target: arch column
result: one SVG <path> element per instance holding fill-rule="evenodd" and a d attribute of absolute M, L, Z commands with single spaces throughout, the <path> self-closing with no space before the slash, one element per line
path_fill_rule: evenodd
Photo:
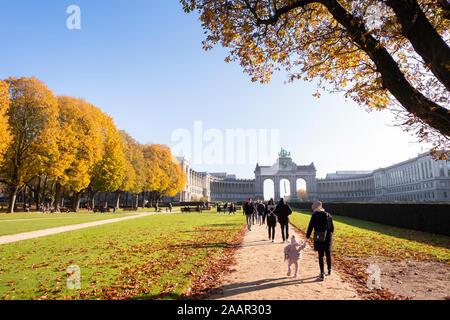
<path fill-rule="evenodd" d="M 297 178 L 296 176 L 292 176 L 290 180 L 290 199 L 296 199 L 297 197 Z"/>
<path fill-rule="evenodd" d="M 279 201 L 280 199 L 280 176 L 273 176 L 272 179 L 274 183 L 274 199 L 275 201 Z"/>

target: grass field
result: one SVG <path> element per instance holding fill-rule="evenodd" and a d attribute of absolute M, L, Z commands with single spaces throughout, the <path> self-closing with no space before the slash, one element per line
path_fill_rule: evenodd
<path fill-rule="evenodd" d="M 431 260 L 450 264 L 450 237 L 407 229 L 398 228 L 372 222 L 346 217 L 333 215 L 333 219 L 335 230 L 333 235 L 334 247 L 334 252 L 339 255 L 355 257 L 380 256 L 395 259 L 414 258 L 420 260 Z M 295 210 L 290 217 L 291 223 L 306 233 L 307 228 L 312 214 Z"/>
<path fill-rule="evenodd" d="M 78 213 L 56 214 L 30 213 L 27 214 L 19 213 L 17 214 L 10 214 L 0 215 L 0 236 L 43 229 L 63 226 L 95 221 L 111 219 L 130 215 L 126 213 Z"/>
<path fill-rule="evenodd" d="M 200 213 L 155 215 L 23 241 L 0 246 L 0 299 L 140 299 L 173 299 L 178 297 L 190 283 L 190 279 L 201 271 L 211 258 L 218 254 L 243 226 L 244 219 L 242 215 L 231 216 L 208 212 Z M 81 290 L 71 290 L 66 287 L 67 268 L 72 265 L 80 266 L 81 274 Z"/>

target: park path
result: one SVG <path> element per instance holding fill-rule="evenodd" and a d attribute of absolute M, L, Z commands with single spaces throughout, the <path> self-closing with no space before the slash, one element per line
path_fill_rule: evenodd
<path fill-rule="evenodd" d="M 299 277 L 287 276 L 287 264 L 284 260 L 283 248 L 287 245 L 282 243 L 279 224 L 276 229 L 275 244 L 268 240 L 266 225 L 259 226 L 254 224 L 251 231 L 247 232 L 242 243 L 235 256 L 237 264 L 231 267 L 231 272 L 223 275 L 221 279 L 220 293 L 212 295 L 209 299 L 229 300 L 227 299 L 244 300 L 326 300 L 361 299 L 354 288 L 343 280 L 335 271 L 322 282 L 316 280 L 320 272 L 317 254 L 309 245 L 302 253 L 302 257 L 299 263 Z M 304 242 L 305 237 L 298 233 L 290 226 L 289 230 L 290 236 L 295 235 L 300 244 Z"/>
<path fill-rule="evenodd" d="M 97 221 L 71 225 L 51 228 L 21 233 L 14 234 L 10 235 L 0 236 L 0 245 L 19 241 L 41 237 L 56 234 L 70 231 L 102 225 L 127 220 L 134 219 L 151 215 L 156 214 L 161 214 L 164 212 L 150 212 L 146 213 L 137 213 L 129 216 Z"/>

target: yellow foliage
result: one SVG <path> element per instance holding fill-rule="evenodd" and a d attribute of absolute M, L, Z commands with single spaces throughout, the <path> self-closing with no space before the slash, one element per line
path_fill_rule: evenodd
<path fill-rule="evenodd" d="M 11 136 L 8 127 L 8 119 L 7 114 L 9 103 L 8 84 L 0 79 L 0 164 L 3 159 L 3 155 L 6 150 L 8 144 L 11 139 Z"/>

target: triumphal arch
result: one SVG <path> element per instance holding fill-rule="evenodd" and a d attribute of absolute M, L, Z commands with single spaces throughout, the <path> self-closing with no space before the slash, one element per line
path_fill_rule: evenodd
<path fill-rule="evenodd" d="M 306 165 L 298 165 L 294 163 L 289 152 L 283 149 L 282 148 L 277 161 L 271 166 L 260 166 L 257 164 L 254 172 L 255 174 L 255 199 L 264 199 L 264 182 L 267 180 L 272 180 L 274 187 L 275 202 L 280 199 L 280 182 L 285 179 L 289 181 L 289 185 L 291 198 L 296 196 L 297 192 L 297 183 L 298 179 L 302 179 L 305 181 L 308 200 L 315 200 L 317 191 L 316 180 L 316 170 L 314 164 Z"/>

